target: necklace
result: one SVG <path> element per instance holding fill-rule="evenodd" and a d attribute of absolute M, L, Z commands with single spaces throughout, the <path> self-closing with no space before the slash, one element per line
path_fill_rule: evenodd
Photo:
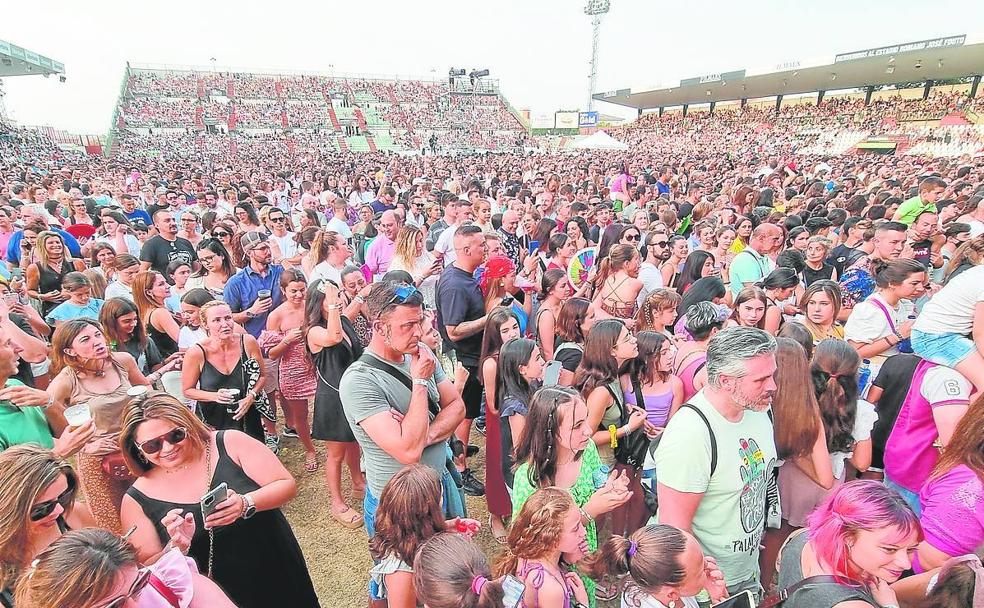
<path fill-rule="evenodd" d="M 190 464 L 186 462 L 186 464 L 181 465 L 172 469 L 162 469 L 166 475 L 171 475 L 180 472 L 189 468 Z"/>

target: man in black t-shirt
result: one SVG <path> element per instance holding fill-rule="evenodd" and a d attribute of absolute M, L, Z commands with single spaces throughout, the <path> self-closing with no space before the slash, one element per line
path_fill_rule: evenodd
<path fill-rule="evenodd" d="M 938 215 L 931 211 L 922 211 L 916 218 L 907 232 L 907 249 L 903 251 L 902 257 L 910 257 L 919 262 L 928 270 L 941 267 L 944 261 L 940 250 L 945 238 L 933 239 L 938 233 Z"/>
<path fill-rule="evenodd" d="M 878 417 L 871 432 L 872 448 L 872 461 L 870 470 L 880 472 L 884 470 L 884 450 L 901 408 L 910 388 L 914 372 L 921 359 L 917 355 L 899 354 L 887 358 L 882 365 L 867 396 L 868 400 L 876 406 Z"/>
<path fill-rule="evenodd" d="M 453 240 L 456 257 L 455 262 L 443 271 L 436 287 L 437 315 L 438 327 L 442 337 L 453 345 L 458 360 L 469 374 L 461 392 L 467 414 L 454 434 L 467 446 L 472 420 L 480 416 L 482 388 L 478 377 L 478 368 L 483 332 L 487 318 L 480 285 L 473 275 L 475 271 L 485 260 L 488 248 L 485 236 L 480 228 L 474 225 L 462 225 L 456 229 Z M 467 467 L 467 454 L 459 460 L 464 492 L 473 496 L 484 495 L 484 485 L 474 477 Z"/>
<path fill-rule="evenodd" d="M 846 220 L 841 229 L 843 235 L 846 230 L 847 236 L 845 242 L 833 248 L 825 261 L 835 267 L 838 277 L 843 275 L 844 271 L 868 253 L 862 247 L 864 242 L 865 232 L 872 228 L 871 221 L 858 217 L 851 217 Z"/>
<path fill-rule="evenodd" d="M 169 263 L 179 260 L 192 265 L 193 270 L 197 268 L 196 253 L 193 245 L 187 240 L 177 236 L 177 224 L 173 215 L 170 211 L 162 209 L 157 211 L 153 216 L 154 224 L 158 231 L 158 235 L 153 236 L 144 243 L 140 253 L 141 271 L 152 270 L 164 274 Z"/>

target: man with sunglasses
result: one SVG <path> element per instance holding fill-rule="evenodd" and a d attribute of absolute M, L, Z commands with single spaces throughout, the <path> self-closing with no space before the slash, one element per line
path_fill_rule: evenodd
<path fill-rule="evenodd" d="M 639 270 L 638 279 L 644 284 L 639 293 L 637 301 L 640 307 L 650 292 L 663 287 L 662 275 L 658 267 L 672 256 L 668 243 L 668 237 L 665 229 L 651 232 L 646 235 L 642 249 L 642 263 Z"/>
<path fill-rule="evenodd" d="M 362 450 L 367 481 L 364 503 L 365 526 L 370 537 L 374 534 L 376 506 L 383 487 L 404 465 L 419 463 L 438 471 L 445 489 L 445 517 L 463 516 L 463 502 L 447 466 L 447 441 L 463 419 L 464 405 L 451 380 L 447 378 L 432 352 L 420 342 L 423 336 L 423 296 L 415 287 L 389 282 L 375 283 L 366 298 L 365 309 L 372 326 L 372 338 L 363 356 L 346 370 L 339 384 L 339 392 L 345 415 Z"/>
<path fill-rule="evenodd" d="M 233 313 L 233 319 L 244 327 L 249 334 L 257 338 L 266 326 L 266 322 L 270 312 L 282 302 L 283 294 L 280 288 L 280 277 L 284 269 L 280 264 L 272 265 L 272 251 L 266 235 L 255 230 L 242 235 L 240 242 L 249 263 L 229 279 L 224 289 L 223 296 Z M 265 297 L 259 297 L 262 291 Z"/>
<path fill-rule="evenodd" d="M 301 257 L 298 251 L 298 246 L 293 233 L 288 231 L 287 226 L 288 219 L 286 213 L 278 208 L 273 207 L 269 213 L 267 219 L 270 231 L 269 238 L 274 264 L 299 264 Z"/>

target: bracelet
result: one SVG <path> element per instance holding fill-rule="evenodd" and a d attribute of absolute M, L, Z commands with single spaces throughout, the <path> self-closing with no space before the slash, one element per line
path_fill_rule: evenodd
<path fill-rule="evenodd" d="M 618 437 L 617 433 L 618 429 L 615 424 L 611 424 L 608 428 L 610 439 L 610 446 L 613 450 L 618 447 Z"/>
<path fill-rule="evenodd" d="M 49 394 L 47 402 L 43 405 L 40 407 L 43 409 L 48 408 L 52 406 L 54 402 L 54 396 Z"/>
<path fill-rule="evenodd" d="M 422 386 L 426 388 L 430 387 L 429 386 L 429 383 L 427 379 L 417 378 L 412 381 L 413 385 Z"/>
<path fill-rule="evenodd" d="M 327 308 L 329 311 L 334 310 L 340 310 L 344 307 L 340 304 L 335 304 L 331 305 L 328 305 Z"/>
<path fill-rule="evenodd" d="M 594 521 L 594 518 L 589 515 L 583 508 L 584 507 L 578 507 L 578 510 L 580 514 L 583 519 L 590 523 L 590 522 Z"/>

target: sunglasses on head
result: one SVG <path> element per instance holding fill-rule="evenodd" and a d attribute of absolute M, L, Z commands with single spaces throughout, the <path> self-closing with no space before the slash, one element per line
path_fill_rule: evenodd
<path fill-rule="evenodd" d="M 54 499 L 35 504 L 31 509 L 29 516 L 32 522 L 37 522 L 49 516 L 60 503 L 64 510 L 68 510 L 71 495 L 75 488 L 75 484 L 70 478 L 66 478 L 68 483 L 67 489 Z"/>
<path fill-rule="evenodd" d="M 183 442 L 187 437 L 187 429 L 184 427 L 177 427 L 166 433 L 159 436 L 137 444 L 137 448 L 146 455 L 151 455 L 160 452 L 165 442 L 173 446 Z"/>
<path fill-rule="evenodd" d="M 401 285 L 396 288 L 394 295 L 383 308 L 384 309 L 394 304 L 401 304 L 407 302 L 415 294 L 420 293 L 415 286 L 409 285 Z"/>
<path fill-rule="evenodd" d="M 107 603 L 100 606 L 97 608 L 121 608 L 126 605 L 127 601 L 139 595 L 148 584 L 152 573 L 149 568 L 143 568 L 138 571 L 137 576 L 126 595 L 117 596 Z"/>

